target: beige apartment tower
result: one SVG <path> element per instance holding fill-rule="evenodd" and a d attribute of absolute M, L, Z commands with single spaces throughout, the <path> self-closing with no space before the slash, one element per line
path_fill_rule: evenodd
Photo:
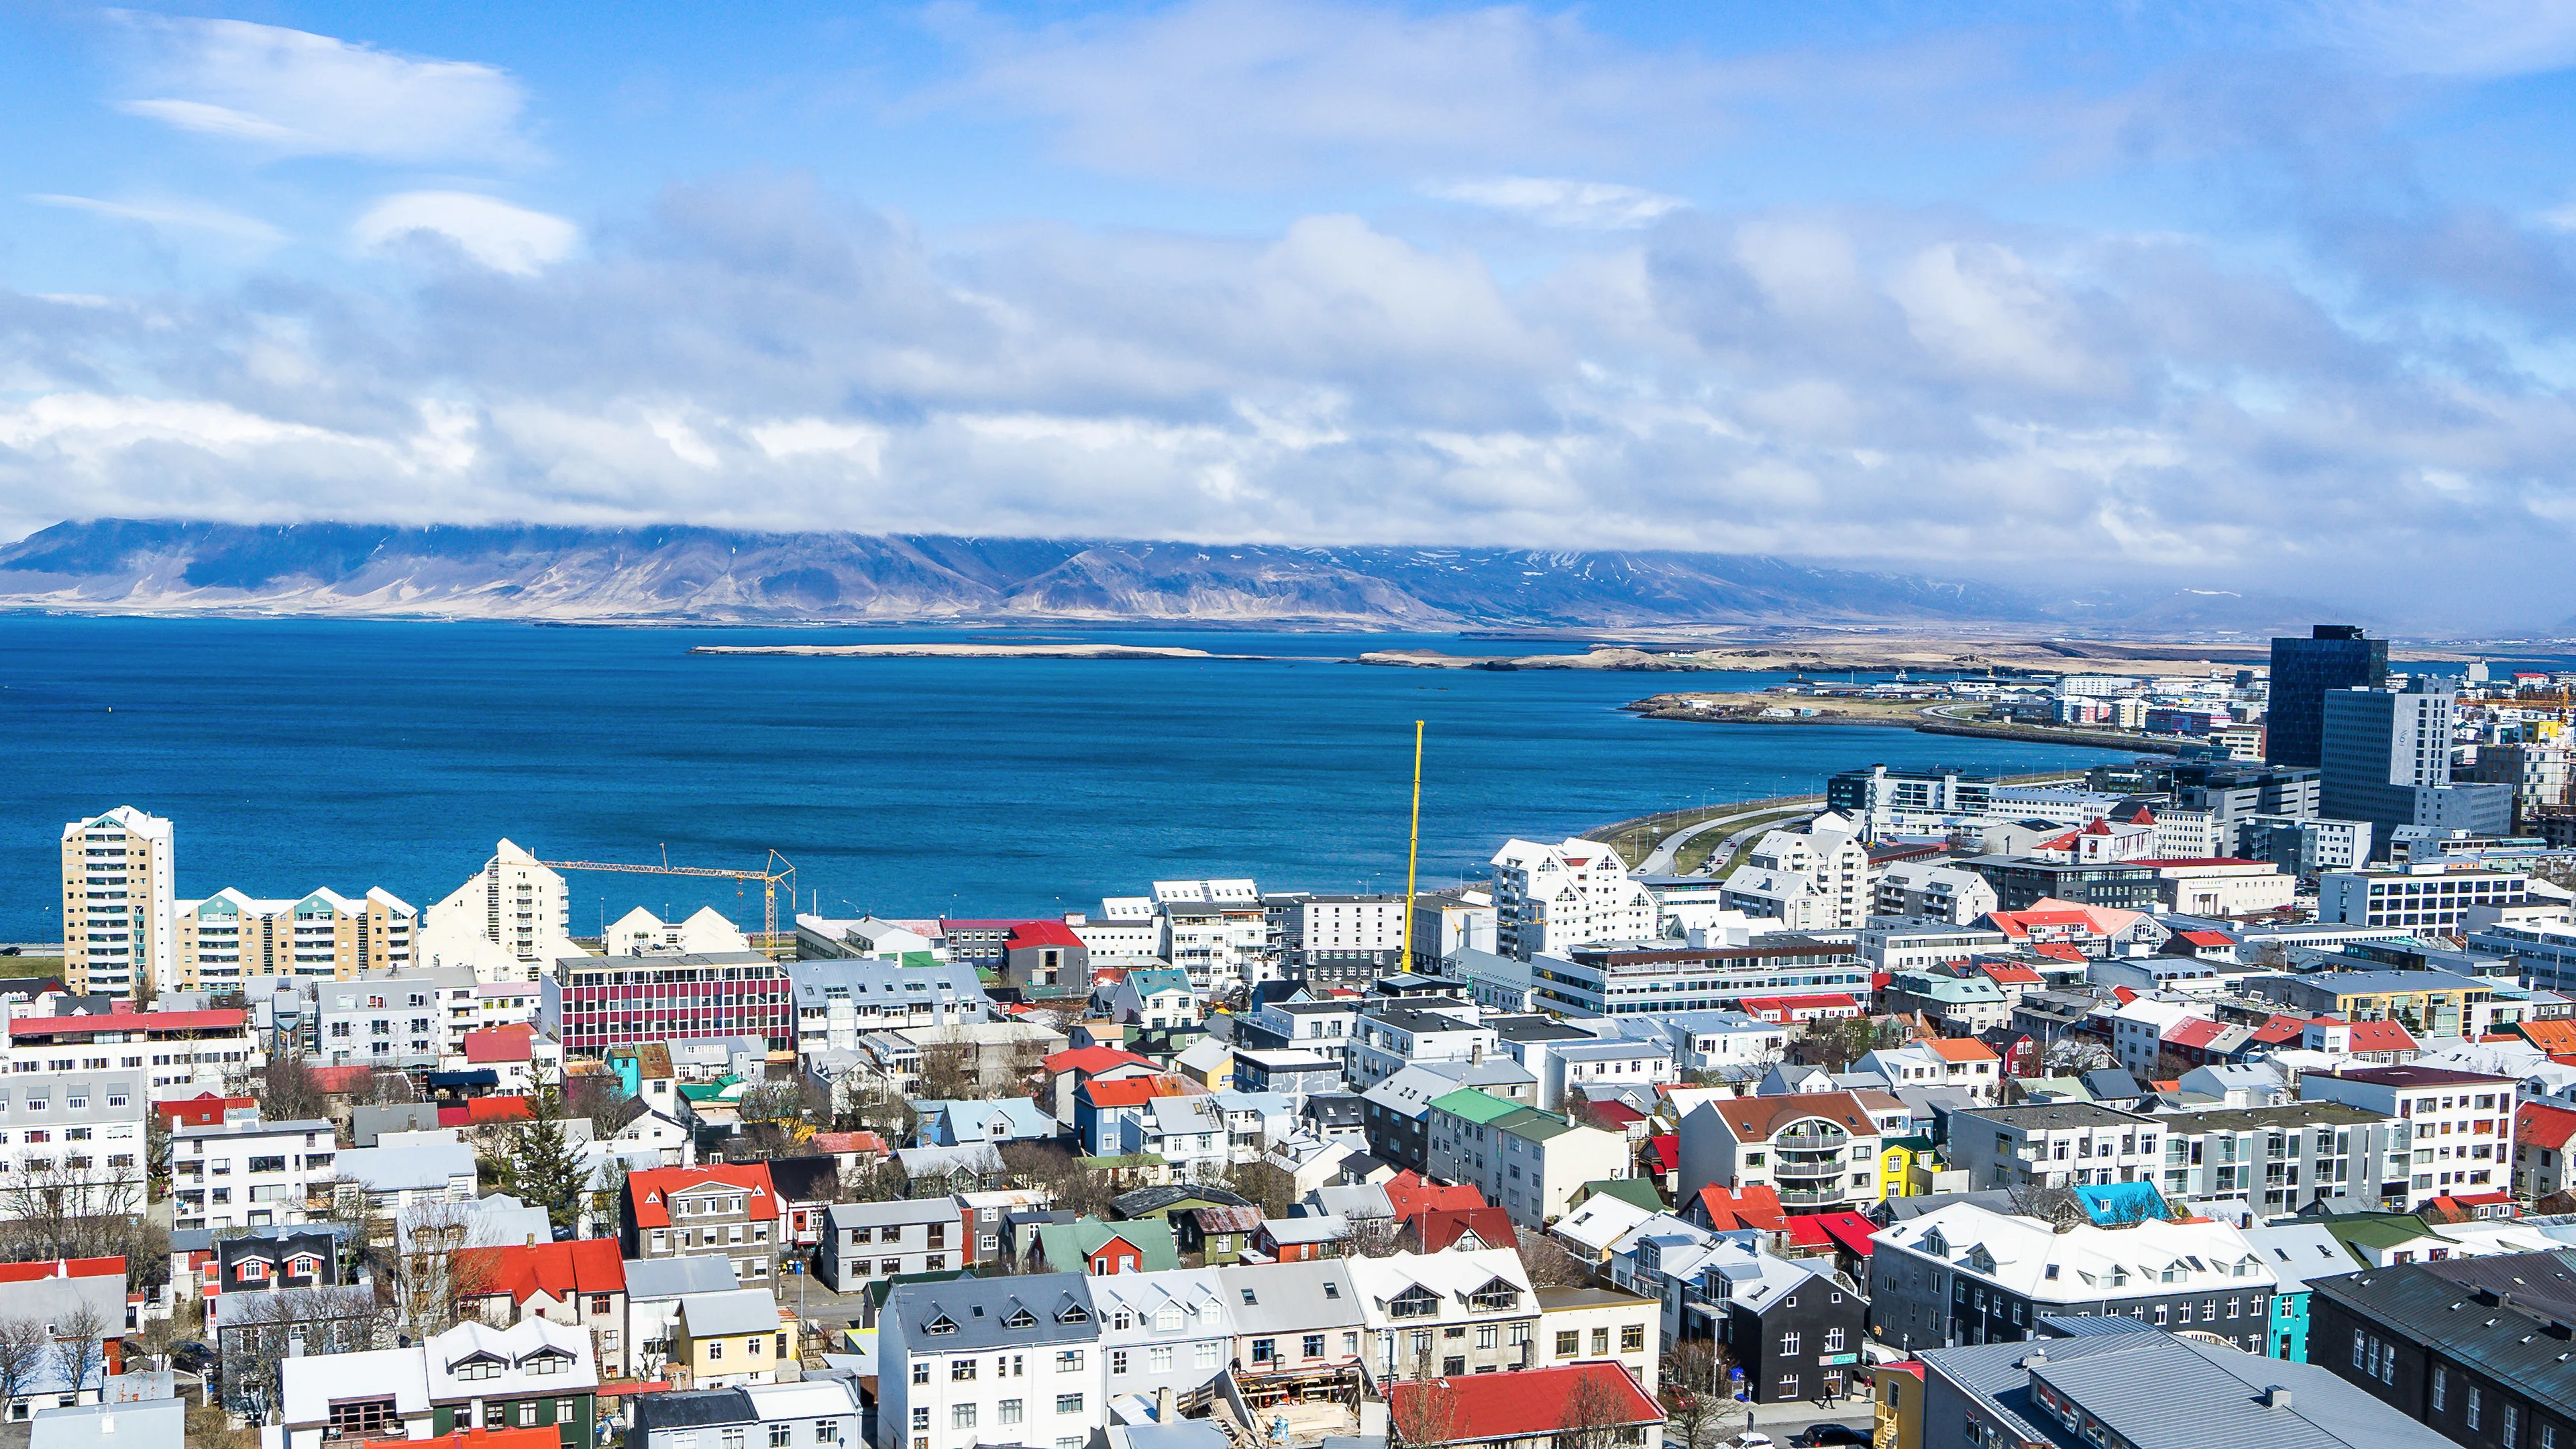
<path fill-rule="evenodd" d="M 71 992 L 129 998 L 175 980 L 175 834 L 172 822 L 131 807 L 119 807 L 94 818 L 66 823 L 61 838 L 65 984 Z"/>
<path fill-rule="evenodd" d="M 349 980 L 366 973 L 407 969 L 412 963 L 417 911 L 382 888 L 371 890 L 362 898 L 349 898 L 329 890 L 318 890 L 298 899 L 258 899 L 229 888 L 205 899 L 177 903 L 175 984 L 182 989 L 229 989 L 260 978 L 289 976 Z"/>

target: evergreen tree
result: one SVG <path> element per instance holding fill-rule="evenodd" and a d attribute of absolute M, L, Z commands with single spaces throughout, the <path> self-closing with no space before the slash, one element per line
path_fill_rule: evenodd
<path fill-rule="evenodd" d="M 563 1105 L 560 1093 L 550 1084 L 534 1095 L 531 1120 L 511 1133 L 511 1152 L 499 1166 L 503 1190 L 546 1211 L 552 1226 L 568 1230 L 577 1224 L 589 1179 L 578 1150 L 563 1131 Z"/>

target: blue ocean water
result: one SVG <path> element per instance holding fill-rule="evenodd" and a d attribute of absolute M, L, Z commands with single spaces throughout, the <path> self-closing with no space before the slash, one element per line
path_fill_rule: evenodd
<path fill-rule="evenodd" d="M 1708 726 L 1637 719 L 1618 704 L 1692 682 L 1757 687 L 1780 677 L 1407 670 L 1329 662 L 1374 647 L 1529 653 L 1552 647 L 1414 636 L 1148 630 L 598 629 L 475 623 L 0 617 L 0 941 L 58 941 L 57 842 L 62 823 L 122 803 L 174 818 L 182 895 L 234 886 L 259 897 L 382 886 L 420 906 L 452 891 L 506 836 L 546 857 L 752 868 L 774 847 L 798 866 L 801 905 L 831 913 L 1018 915 L 1094 908 L 1103 894 L 1142 893 L 1155 878 L 1250 875 L 1274 889 L 1401 889 L 1413 720 L 1427 720 L 1422 879 L 1435 886 L 1479 870 L 1506 836 L 1554 837 L 1659 808 L 1818 789 L 1830 771 L 1873 761 L 2024 771 L 2100 761 L 2104 752 L 1855 728 Z M 1076 639 L 1179 645 L 1287 657 L 1255 661 L 890 660 L 692 656 L 699 643 Z M 705 903 L 756 929 L 759 895 L 670 877 L 577 876 L 577 933 L 638 904 L 684 912 Z"/>

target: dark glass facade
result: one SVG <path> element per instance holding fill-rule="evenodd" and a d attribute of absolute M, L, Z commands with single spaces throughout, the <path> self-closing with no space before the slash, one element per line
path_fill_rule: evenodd
<path fill-rule="evenodd" d="M 2319 767 L 2323 737 L 2323 696 L 2330 691 L 2383 685 L 2387 675 L 2387 641 L 2367 638 L 2356 625 L 2316 625 L 2310 638 L 2275 638 L 2272 643 L 2269 697 L 2266 719 L 2267 760 L 2280 766 Z"/>

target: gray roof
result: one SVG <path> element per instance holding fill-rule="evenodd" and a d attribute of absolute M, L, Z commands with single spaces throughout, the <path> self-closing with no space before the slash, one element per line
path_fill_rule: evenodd
<path fill-rule="evenodd" d="M 917 1223 L 951 1222 L 957 1220 L 958 1208 L 951 1198 L 941 1197 L 834 1204 L 825 1211 L 829 1229 L 832 1233 L 863 1226 L 907 1225 Z"/>
<path fill-rule="evenodd" d="M 2345 1103 L 2322 1101 L 2305 1101 L 2264 1108 L 2222 1109 L 2161 1114 L 2160 1119 L 2170 1124 L 2168 1130 L 2187 1133 L 2212 1131 L 2245 1132 L 2306 1126 L 2356 1126 L 2391 1121 L 2383 1114 Z"/>
<path fill-rule="evenodd" d="M 2051 1102 L 2003 1107 L 1980 1107 L 1957 1115 L 1968 1119 L 2031 1131 L 2101 1127 L 2133 1126 L 2154 1120 L 2091 1103 L 2073 1102 Z"/>
<path fill-rule="evenodd" d="M 1098 1324 L 1085 1274 L 1055 1273 L 1034 1276 L 899 1283 L 890 1293 L 879 1322 L 890 1318 L 898 1325 L 906 1347 L 952 1352 L 1018 1345 L 1089 1341 L 1097 1337 Z M 1025 1314 L 1024 1326 L 1011 1326 L 1012 1319 Z"/>
<path fill-rule="evenodd" d="M 2134 1449 L 2436 1449 L 2451 1442 L 2401 1415 L 2323 1367 L 2262 1357 L 2150 1330 L 1925 1351 L 1919 1359 L 1998 1417 L 2024 1440 L 2087 1449 L 2083 1438 L 2034 1401 L 2028 1386 L 2036 1373 Z M 2267 1386 L 2291 1389 L 2291 1404 L 2274 1409 L 2261 1400 Z"/>
<path fill-rule="evenodd" d="M 730 1291 L 739 1286 L 732 1260 L 724 1255 L 693 1255 L 667 1258 L 628 1260 L 624 1265 L 629 1301 L 676 1298 L 690 1294 Z"/>
<path fill-rule="evenodd" d="M 1238 1334 L 1318 1331 L 1331 1328 L 1356 1327 L 1362 1322 L 1358 1295 L 1344 1259 L 1224 1267 L 1216 1271 Z"/>
<path fill-rule="evenodd" d="M 775 1330 L 779 1321 L 777 1301 L 766 1288 L 745 1288 L 685 1295 L 680 1299 L 680 1312 L 693 1336 L 742 1334 Z"/>
<path fill-rule="evenodd" d="M 2344 1276 L 2366 1266 L 2354 1257 L 2350 1249 L 2320 1222 L 2298 1222 L 2240 1230 L 2265 1265 L 2280 1279 L 2282 1291 L 2292 1293 L 2308 1290 L 2311 1279 Z"/>
<path fill-rule="evenodd" d="M 2544 1330 L 2551 1324 L 2576 1324 L 2576 1253 L 2557 1251 L 2492 1256 L 2364 1269 L 2351 1275 L 2310 1281 L 2312 1295 L 2350 1305 L 2356 1314 L 2389 1325 L 2397 1335 L 2431 1345 L 2445 1357 L 2518 1390 L 2562 1418 L 2576 1416 L 2576 1363 L 2564 1359 L 2567 1341 Z"/>
<path fill-rule="evenodd" d="M 113 1446 L 117 1449 L 183 1449 L 186 1404 L 176 1397 L 154 1401 L 40 1409 L 29 1423 L 28 1449 L 91 1449 L 95 1446 Z"/>
<path fill-rule="evenodd" d="M 632 1431 L 629 1441 L 649 1449 L 657 1449 L 659 1435 L 669 1430 L 756 1422 L 758 1416 L 749 1397 L 740 1387 L 638 1395 L 629 1409 Z"/>

